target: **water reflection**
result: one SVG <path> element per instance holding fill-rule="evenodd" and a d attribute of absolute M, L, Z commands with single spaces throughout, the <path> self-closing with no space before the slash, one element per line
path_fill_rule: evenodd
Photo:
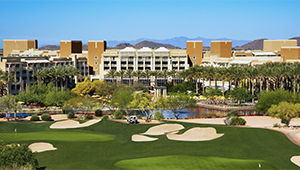
<path fill-rule="evenodd" d="M 199 107 L 190 108 L 182 110 L 181 111 L 179 117 L 180 118 L 216 118 L 225 116 L 226 114 L 230 112 L 231 111 L 225 111 L 214 109 L 207 108 L 201 107 L 197 106 Z M 159 111 L 163 114 L 165 118 L 167 118 L 171 119 L 175 118 L 171 111 L 161 110 L 157 110 Z M 253 111 L 240 111 L 240 115 L 254 115 L 258 114 L 257 112 Z M 137 110 L 133 110 L 135 111 L 131 111 L 130 115 L 139 115 L 146 116 L 146 115 Z M 151 114 L 154 115 L 154 114 L 155 113 Z"/>

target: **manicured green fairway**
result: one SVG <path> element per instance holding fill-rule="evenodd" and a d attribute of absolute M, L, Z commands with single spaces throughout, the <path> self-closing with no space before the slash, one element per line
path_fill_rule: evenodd
<path fill-rule="evenodd" d="M 90 133 L 84 132 L 69 131 L 65 131 L 61 130 L 63 131 L 53 131 L 41 132 L 21 133 L 1 133 L 0 135 L 0 139 L 4 140 L 5 142 L 12 141 L 16 142 L 17 141 L 32 141 L 36 140 L 37 141 L 62 141 L 83 142 L 100 142 L 111 141 L 115 139 L 116 138 L 112 135 L 103 135 Z"/>
<path fill-rule="evenodd" d="M 180 123 L 186 128 L 178 133 L 182 133 L 193 127 L 214 127 L 218 133 L 224 133 L 223 137 L 210 141 L 195 142 L 173 141 L 169 140 L 164 136 L 158 136 L 158 141 L 148 142 L 131 142 L 131 135 L 145 132 L 148 128 L 156 125 L 130 124 L 126 124 L 105 120 L 102 121 L 89 127 L 65 130 L 51 129 L 49 127 L 53 122 L 38 123 L 24 122 L 14 123 L 0 122 L 0 140 L 4 140 L 5 143 L 25 143 L 30 144 L 34 142 L 51 142 L 58 150 L 42 152 L 36 155 L 40 166 L 49 169 L 123 169 L 114 165 L 118 162 L 137 159 L 141 160 L 151 158 L 166 158 L 173 155 L 183 155 L 189 158 L 195 157 L 195 159 L 201 158 L 203 165 L 210 162 L 225 163 L 220 165 L 228 169 L 241 168 L 249 165 L 249 169 L 257 169 L 260 162 L 263 168 L 275 166 L 281 169 L 300 169 L 289 160 L 293 155 L 300 155 L 300 147 L 288 140 L 284 134 L 267 129 L 232 127 L 220 125 L 203 125 L 188 123 Z M 165 159 L 157 159 L 161 164 L 166 165 Z M 18 132 L 16 139 L 13 132 L 16 127 Z M 138 167 L 133 168 L 138 170 Z"/>
<path fill-rule="evenodd" d="M 261 164 L 261 169 L 267 169 L 274 170 L 279 168 L 266 161 L 260 160 L 233 159 L 216 157 L 197 156 L 179 155 L 173 155 L 171 156 L 166 156 L 156 157 L 144 158 L 125 160 L 117 162 L 115 166 L 126 169 L 146 170 L 149 169 L 153 170 L 174 169 L 179 170 L 192 169 L 196 170 L 197 169 L 210 169 L 214 170 L 237 169 L 257 169 Z"/>

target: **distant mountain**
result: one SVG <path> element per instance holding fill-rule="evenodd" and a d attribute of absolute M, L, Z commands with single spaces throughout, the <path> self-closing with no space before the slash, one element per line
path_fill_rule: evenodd
<path fill-rule="evenodd" d="M 118 44 L 123 43 L 136 44 L 142 41 L 149 41 L 164 44 L 170 44 L 174 46 L 182 48 L 186 48 L 186 41 L 190 41 L 194 40 L 201 41 L 203 42 L 203 46 L 210 46 L 211 41 L 221 40 L 232 41 L 232 45 L 233 47 L 238 46 L 240 46 L 249 42 L 251 41 L 247 40 L 236 40 L 225 38 L 214 39 L 210 39 L 199 37 L 194 38 L 180 37 L 173 37 L 175 38 L 166 39 L 162 40 L 152 39 L 143 38 L 131 41 L 107 41 L 108 46 L 112 47 L 117 45 Z"/>
<path fill-rule="evenodd" d="M 297 41 L 297 46 L 300 46 L 300 37 L 294 37 L 289 39 L 296 39 Z"/>
<path fill-rule="evenodd" d="M 88 45 L 84 44 L 82 46 L 82 51 L 88 51 Z"/>
<path fill-rule="evenodd" d="M 235 47 L 235 49 L 250 50 L 263 50 L 263 41 L 268 39 L 258 39 L 253 41 L 238 47 Z"/>
<path fill-rule="evenodd" d="M 139 49 L 143 47 L 148 47 L 154 49 L 156 49 L 160 47 L 164 47 L 168 49 L 180 49 L 180 47 L 178 47 L 168 44 L 157 43 L 149 41 L 143 41 L 141 42 L 140 42 L 136 44 L 133 45 L 133 47 Z"/>
<path fill-rule="evenodd" d="M 127 47 L 132 47 L 134 46 L 129 43 L 121 43 L 116 46 L 114 47 L 109 47 L 107 48 L 116 49 L 123 49 Z"/>
<path fill-rule="evenodd" d="M 210 51 L 210 47 L 207 46 L 203 46 L 203 51 Z"/>
<path fill-rule="evenodd" d="M 47 46 L 43 46 L 38 49 L 40 50 L 60 50 L 60 46 L 54 45 L 45 45 Z"/>

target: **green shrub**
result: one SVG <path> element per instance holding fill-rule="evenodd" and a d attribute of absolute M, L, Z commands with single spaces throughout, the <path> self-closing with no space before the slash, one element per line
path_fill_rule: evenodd
<path fill-rule="evenodd" d="M 104 115 L 102 118 L 102 119 L 106 119 L 107 120 L 109 118 L 108 115 Z"/>
<path fill-rule="evenodd" d="M 124 120 L 128 119 L 127 118 L 123 116 L 121 119 Z"/>
<path fill-rule="evenodd" d="M 227 112 L 227 117 L 233 116 L 233 117 L 237 116 L 238 118 L 239 114 L 239 111 L 237 110 L 231 110 L 228 114 Z"/>
<path fill-rule="evenodd" d="M 281 127 L 281 125 L 277 123 L 276 123 L 272 125 L 274 126 L 272 127 Z"/>
<path fill-rule="evenodd" d="M 231 125 L 245 125 L 246 123 L 246 121 L 242 118 L 236 116 L 232 118 L 231 121 Z"/>
<path fill-rule="evenodd" d="M 159 120 L 163 120 L 164 118 L 164 116 L 161 112 L 157 111 L 154 116 L 154 119 Z"/>
<path fill-rule="evenodd" d="M 38 115 L 34 114 L 32 115 L 30 120 L 33 121 L 39 121 L 40 119 Z"/>
<path fill-rule="evenodd" d="M 119 110 L 118 110 L 114 112 L 114 118 L 117 119 L 122 119 L 123 116 L 123 112 Z"/>
<path fill-rule="evenodd" d="M 142 119 L 142 115 L 137 115 L 138 120 L 139 119 Z"/>
<path fill-rule="evenodd" d="M 88 115 L 84 118 L 87 120 L 89 120 L 93 119 L 93 115 Z"/>
<path fill-rule="evenodd" d="M 72 112 L 67 114 L 69 115 L 67 116 L 69 120 L 70 119 L 75 118 L 75 114 Z"/>
<path fill-rule="evenodd" d="M 102 110 L 98 109 L 95 111 L 95 116 L 103 116 L 103 114 Z"/>
<path fill-rule="evenodd" d="M 41 117 L 42 120 L 46 121 L 50 121 L 51 119 L 51 115 L 47 113 L 44 113 Z"/>
<path fill-rule="evenodd" d="M 0 165 L 0 169 L 8 169 L 6 170 L 13 169 L 27 170 L 36 169 L 38 166 L 38 162 L 36 158 L 35 159 L 35 155 L 28 147 L 28 145 L 24 144 L 22 144 L 19 146 L 15 144 L 14 144 L 10 146 L 5 145 L 3 142 L 0 142 Z"/>

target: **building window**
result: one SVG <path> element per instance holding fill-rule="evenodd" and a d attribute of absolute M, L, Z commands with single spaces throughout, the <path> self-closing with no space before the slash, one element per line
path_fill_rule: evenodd
<path fill-rule="evenodd" d="M 196 60 L 196 56 L 193 56 L 193 60 Z"/>
<path fill-rule="evenodd" d="M 98 67 L 95 67 L 95 70 L 98 70 Z"/>
<path fill-rule="evenodd" d="M 98 65 L 98 62 L 95 62 L 95 65 Z"/>
<path fill-rule="evenodd" d="M 193 62 L 193 65 L 196 65 L 196 62 Z"/>
<path fill-rule="evenodd" d="M 98 58 L 98 56 L 95 56 L 94 59 L 97 60 Z"/>

